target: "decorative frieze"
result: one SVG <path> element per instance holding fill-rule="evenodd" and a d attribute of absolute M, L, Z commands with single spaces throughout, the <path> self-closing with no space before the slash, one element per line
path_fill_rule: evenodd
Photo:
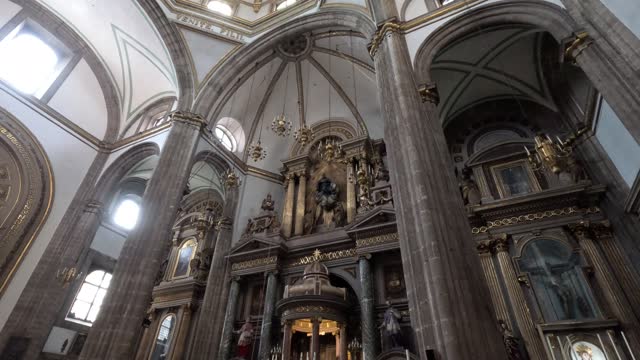
<path fill-rule="evenodd" d="M 276 264 L 278 257 L 276 256 L 270 256 L 272 257 L 261 258 L 240 262 L 232 264 L 232 271 L 242 270 L 252 268 L 263 266 Z"/>
<path fill-rule="evenodd" d="M 492 221 L 487 221 L 487 226 L 475 227 L 471 229 L 473 234 L 485 233 L 490 230 L 495 228 L 537 221 L 549 218 L 572 215 L 576 215 L 580 214 L 585 215 L 598 213 L 601 211 L 599 207 L 580 208 L 576 206 L 551 210 L 506 218 Z"/>
<path fill-rule="evenodd" d="M 341 250 L 324 253 L 321 253 L 318 249 L 311 255 L 306 256 L 296 259 L 288 265 L 293 266 L 306 265 L 318 261 L 323 261 L 334 260 L 356 256 L 356 251 L 355 247 L 350 249 Z"/>
<path fill-rule="evenodd" d="M 389 234 L 385 234 L 366 238 L 358 239 L 356 241 L 356 248 L 360 248 L 370 246 L 386 243 L 393 242 L 397 242 L 399 238 L 398 233 L 391 233 Z"/>

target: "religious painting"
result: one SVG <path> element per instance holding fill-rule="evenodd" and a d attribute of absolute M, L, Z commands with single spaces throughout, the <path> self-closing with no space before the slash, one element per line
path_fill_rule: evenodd
<path fill-rule="evenodd" d="M 539 191 L 540 187 L 535 178 L 530 168 L 524 159 L 517 161 L 498 165 L 491 168 L 499 193 L 502 198 L 527 194 L 535 191 Z"/>
<path fill-rule="evenodd" d="M 384 267 L 384 278 L 385 294 L 387 299 L 398 299 L 406 297 L 405 284 L 403 273 L 402 264 L 395 264 L 393 265 L 388 265 Z"/>
<path fill-rule="evenodd" d="M 607 358 L 602 350 L 597 346 L 591 343 L 584 341 L 578 341 L 572 345 L 571 352 L 572 360 L 606 360 Z"/>
<path fill-rule="evenodd" d="M 175 271 L 174 272 L 174 277 L 181 277 L 189 275 L 190 269 L 190 262 L 193 257 L 197 243 L 193 240 L 189 240 L 183 244 L 178 253 Z"/>

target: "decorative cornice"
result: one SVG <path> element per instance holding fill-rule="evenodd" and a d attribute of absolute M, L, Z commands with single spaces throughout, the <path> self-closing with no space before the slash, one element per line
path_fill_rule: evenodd
<path fill-rule="evenodd" d="M 341 250 L 323 253 L 317 250 L 311 255 L 305 256 L 294 260 L 289 266 L 293 266 L 306 265 L 318 261 L 323 261 L 334 260 L 356 256 L 356 251 L 355 247 L 350 249 Z"/>
<path fill-rule="evenodd" d="M 366 247 L 386 243 L 393 242 L 397 242 L 399 238 L 398 233 L 389 233 L 391 234 L 386 234 L 370 237 L 359 239 L 356 240 L 356 248 Z"/>
<path fill-rule="evenodd" d="M 580 214 L 585 215 L 598 213 L 601 211 L 599 207 L 580 208 L 575 206 L 545 211 L 506 218 L 493 221 L 487 221 L 487 226 L 475 227 L 471 229 L 473 234 L 485 233 L 490 230 L 495 228 L 519 224 L 523 223 L 534 222 L 549 218 L 563 216 Z"/>
<path fill-rule="evenodd" d="M 276 264 L 278 260 L 278 256 L 273 256 L 269 257 L 261 258 L 249 260 L 236 263 L 233 263 L 231 267 L 232 271 L 242 270 L 252 268 Z"/>
<path fill-rule="evenodd" d="M 392 18 L 387 20 L 383 24 L 379 25 L 376 31 L 373 35 L 371 42 L 367 46 L 369 53 L 372 58 L 374 57 L 379 47 L 386 36 L 393 33 L 398 33 L 402 31 L 402 24 L 396 18 Z"/>
<path fill-rule="evenodd" d="M 195 126 L 200 129 L 204 128 L 207 124 L 206 120 L 201 115 L 189 112 L 181 111 L 175 111 L 170 114 L 169 118 L 171 122 L 175 122 L 182 123 Z"/>

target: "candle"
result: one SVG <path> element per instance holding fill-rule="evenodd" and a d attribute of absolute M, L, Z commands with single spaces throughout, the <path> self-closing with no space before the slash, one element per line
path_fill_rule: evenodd
<path fill-rule="evenodd" d="M 409 350 L 407 349 L 405 349 L 406 359 L 406 360 L 410 360 Z"/>
<path fill-rule="evenodd" d="M 531 154 L 529 150 L 525 145 L 524 147 L 528 156 L 532 155 Z"/>

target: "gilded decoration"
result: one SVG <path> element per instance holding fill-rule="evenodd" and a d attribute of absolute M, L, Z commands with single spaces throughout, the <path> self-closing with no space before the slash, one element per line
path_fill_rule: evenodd
<path fill-rule="evenodd" d="M 334 260 L 356 256 L 356 248 L 351 248 L 353 249 L 348 249 L 335 251 L 324 253 L 316 249 L 313 254 L 296 259 L 288 265 L 293 266 L 306 265 L 314 262 L 321 261 Z"/>
<path fill-rule="evenodd" d="M 298 306 L 294 308 L 288 309 L 284 311 L 282 317 L 286 318 L 294 314 L 306 314 L 310 313 L 319 314 L 326 313 L 331 314 L 335 313 L 335 310 L 331 308 L 326 306 L 316 305 L 306 305 L 302 306 Z"/>
<path fill-rule="evenodd" d="M 278 256 L 272 256 L 270 257 L 262 258 L 245 261 L 232 264 L 232 271 L 243 270 L 263 266 L 277 264 Z"/>
<path fill-rule="evenodd" d="M 487 226 L 475 227 L 471 230 L 473 234 L 485 233 L 490 230 L 495 228 L 529 222 L 532 222 L 555 217 L 580 214 L 585 215 L 599 213 L 600 209 L 598 207 L 580 208 L 576 206 L 572 207 L 551 210 L 506 218 L 492 221 L 487 221 Z"/>
<path fill-rule="evenodd" d="M 376 53 L 384 38 L 388 35 L 402 31 L 402 24 L 395 19 L 390 19 L 378 27 L 378 28 L 372 37 L 372 41 L 369 43 L 368 48 L 371 57 L 374 57 Z"/>
<path fill-rule="evenodd" d="M 376 245 L 393 242 L 397 242 L 399 239 L 398 233 L 392 233 L 388 234 L 385 234 L 356 240 L 356 248 L 366 247 Z"/>

